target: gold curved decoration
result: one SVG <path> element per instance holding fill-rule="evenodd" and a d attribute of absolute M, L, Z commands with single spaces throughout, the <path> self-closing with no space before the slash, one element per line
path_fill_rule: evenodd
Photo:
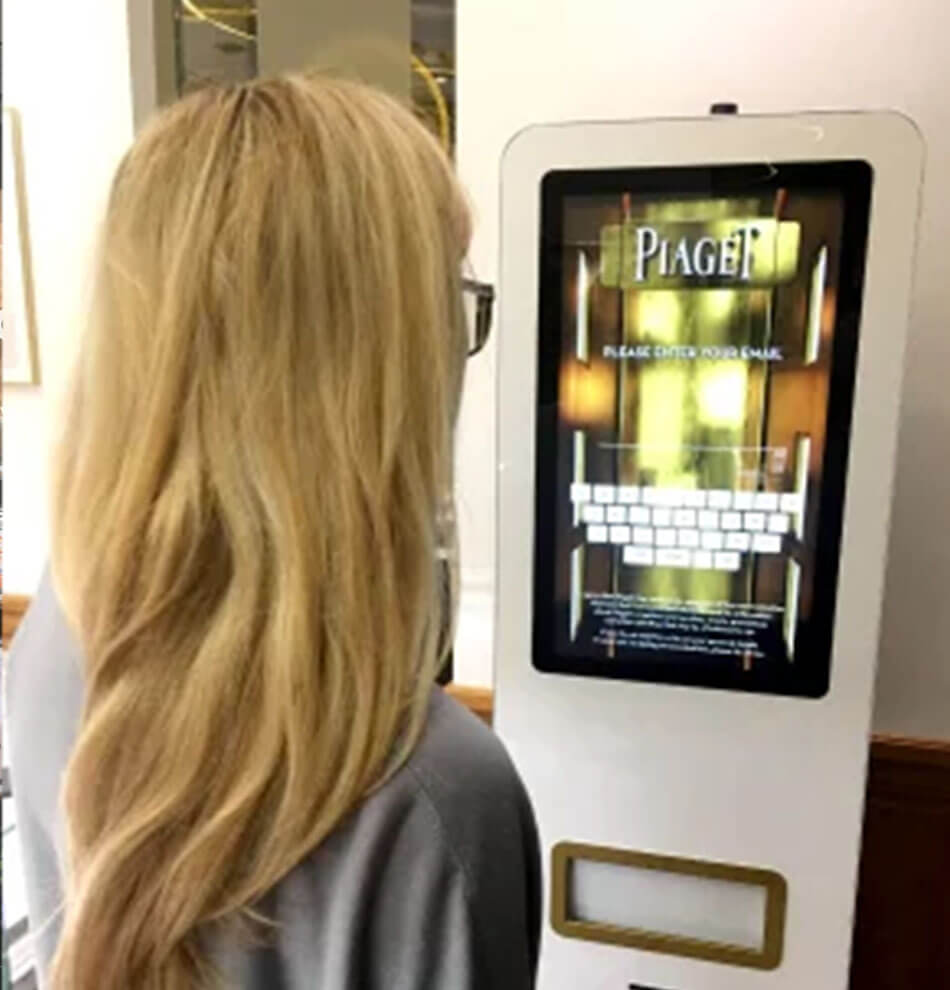
<path fill-rule="evenodd" d="M 446 100 L 438 83 L 428 66 L 417 56 L 412 53 L 411 58 L 412 68 L 423 80 L 434 102 L 438 119 L 439 135 L 441 143 L 446 151 L 450 150 L 451 139 L 449 114 Z"/>
<path fill-rule="evenodd" d="M 197 19 L 226 33 L 244 40 L 257 42 L 255 35 L 226 23 L 208 14 L 205 10 L 192 0 L 181 0 L 183 9 Z"/>

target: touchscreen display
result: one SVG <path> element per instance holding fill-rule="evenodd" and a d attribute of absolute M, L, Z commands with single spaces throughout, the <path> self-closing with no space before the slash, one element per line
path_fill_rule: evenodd
<path fill-rule="evenodd" d="M 536 488 L 534 664 L 542 670 L 816 696 L 827 691 L 867 228 L 872 175 L 863 161 L 548 173 L 543 183 Z"/>

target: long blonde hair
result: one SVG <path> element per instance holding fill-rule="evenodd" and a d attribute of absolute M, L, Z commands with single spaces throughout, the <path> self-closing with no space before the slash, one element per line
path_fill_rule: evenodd
<path fill-rule="evenodd" d="M 459 271 L 469 232 L 465 203 L 443 152 L 408 111 L 378 92 L 340 80 L 291 76 L 201 91 L 163 112 L 139 137 L 117 172 L 104 227 L 95 311 L 83 343 L 54 474 L 54 574 L 62 601 L 83 648 L 86 697 L 81 726 L 63 786 L 69 855 L 64 927 L 52 971 L 58 990 L 167 990 L 214 985 L 205 939 L 219 924 L 238 921 L 409 753 L 421 728 L 430 686 L 444 655 L 447 598 L 436 562 L 452 480 L 453 436 L 465 354 Z"/>

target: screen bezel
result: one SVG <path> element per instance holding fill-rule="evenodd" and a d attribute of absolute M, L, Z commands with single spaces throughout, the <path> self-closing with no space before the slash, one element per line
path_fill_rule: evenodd
<path fill-rule="evenodd" d="M 532 658 L 534 668 L 543 672 L 816 698 L 828 692 L 854 395 L 873 178 L 873 167 L 864 160 L 727 164 L 548 171 L 541 180 L 538 321 Z M 826 420 L 826 444 L 819 501 L 812 618 L 796 630 L 795 664 L 762 665 L 749 671 L 695 660 L 695 655 L 670 653 L 666 662 L 637 658 L 578 657 L 555 652 L 556 498 L 548 493 L 557 491 L 558 375 L 562 352 L 562 230 L 565 198 L 572 196 L 635 192 L 639 194 L 734 196 L 753 186 L 757 191 L 788 186 L 800 190 L 833 191 L 841 196 L 843 208 L 841 257 Z"/>

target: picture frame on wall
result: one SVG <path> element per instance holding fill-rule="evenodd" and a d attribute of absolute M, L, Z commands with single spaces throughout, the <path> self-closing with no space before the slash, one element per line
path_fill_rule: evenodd
<path fill-rule="evenodd" d="M 39 370 L 32 272 L 19 114 L 13 108 L 4 108 L 2 122 L 2 213 L 0 217 L 2 232 L 2 282 L 0 286 L 0 319 L 2 323 L 2 369 L 4 385 L 34 385 L 39 383 Z"/>

